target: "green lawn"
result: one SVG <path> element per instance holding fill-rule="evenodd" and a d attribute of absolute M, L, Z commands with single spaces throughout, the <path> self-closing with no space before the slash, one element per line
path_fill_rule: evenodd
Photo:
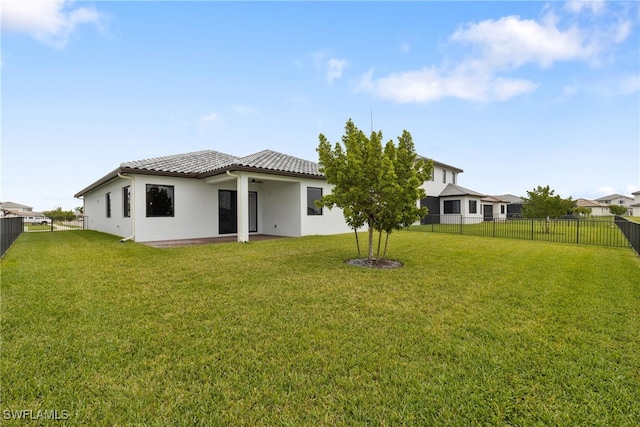
<path fill-rule="evenodd" d="M 630 249 L 401 231 L 390 238 L 390 257 L 403 261 L 404 267 L 394 270 L 375 270 L 345 265 L 343 261 L 355 255 L 353 235 L 312 237 L 167 249 L 157 249 L 86 230 L 58 233 L 24 233 L 1 260 L 1 338 L 0 370 L 3 425 L 38 425 L 42 420 L 10 421 L 12 411 L 30 410 L 32 419 L 59 411 L 69 424 L 104 425 L 541 425 L 636 426 L 640 421 L 640 258 Z"/>

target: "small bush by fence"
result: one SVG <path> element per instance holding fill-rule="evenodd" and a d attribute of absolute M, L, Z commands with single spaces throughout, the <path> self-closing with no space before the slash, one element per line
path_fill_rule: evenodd
<path fill-rule="evenodd" d="M 22 217 L 13 217 L 11 218 L 0 218 L 0 257 L 4 255 L 5 253 L 17 238 L 23 231 L 24 227 Z"/>
<path fill-rule="evenodd" d="M 491 237 L 498 237 L 564 243 L 625 247 L 633 246 L 632 240 L 621 229 L 620 224 L 625 224 L 623 221 L 640 226 L 627 220 L 610 217 L 583 219 L 540 219 L 514 218 L 503 220 L 484 221 L 480 218 L 464 217 L 460 215 L 428 215 L 424 219 L 422 225 L 409 226 L 407 230 L 416 231 L 451 233 Z M 640 236 L 637 231 L 635 236 Z M 622 227 L 630 227 L 626 224 Z"/>

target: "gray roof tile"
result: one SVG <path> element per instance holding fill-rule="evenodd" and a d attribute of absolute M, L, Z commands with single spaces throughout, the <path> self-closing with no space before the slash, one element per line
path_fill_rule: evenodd
<path fill-rule="evenodd" d="M 187 153 L 153 158 L 122 163 L 120 167 L 135 169 L 165 172 L 193 174 L 197 174 L 206 172 L 220 168 L 231 163 L 237 159 L 236 157 L 223 153 L 211 150 L 200 151 Z"/>
<path fill-rule="evenodd" d="M 270 150 L 265 150 L 243 157 L 238 157 L 211 150 L 193 152 L 153 158 L 122 163 L 120 167 L 125 168 L 160 172 L 192 174 L 201 174 L 223 169 L 232 169 L 234 166 L 267 170 L 290 173 L 322 176 L 317 163 Z"/>
<path fill-rule="evenodd" d="M 323 176 L 319 171 L 319 166 L 317 163 L 270 150 L 263 150 L 263 151 L 238 159 L 236 165 L 284 172 Z"/>

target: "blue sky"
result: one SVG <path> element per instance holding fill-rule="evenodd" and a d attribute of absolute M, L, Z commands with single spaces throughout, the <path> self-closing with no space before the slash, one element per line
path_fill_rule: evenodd
<path fill-rule="evenodd" d="M 319 133 L 337 143 L 349 117 L 364 131 L 381 130 L 388 141 L 408 129 L 420 154 L 465 170 L 457 183 L 480 193 L 523 195 L 539 185 L 550 185 L 560 196 L 594 198 L 614 193 L 629 194 L 640 189 L 640 10 L 638 2 L 264 2 L 257 3 L 116 1 L 78 2 L 51 0 L 46 2 L 2 1 L 1 79 L 2 201 L 15 201 L 44 211 L 59 206 L 69 210 L 83 203 L 72 195 L 126 161 L 207 149 L 243 156 L 266 148 L 316 161 Z"/>

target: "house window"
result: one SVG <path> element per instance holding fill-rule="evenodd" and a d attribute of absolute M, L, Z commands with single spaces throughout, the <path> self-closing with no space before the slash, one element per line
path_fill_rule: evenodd
<path fill-rule="evenodd" d="M 505 213 L 505 205 L 500 205 L 500 209 L 502 215 L 503 214 Z"/>
<path fill-rule="evenodd" d="M 456 182 L 456 173 L 454 172 L 452 172 L 452 182 L 455 186 Z"/>
<path fill-rule="evenodd" d="M 475 200 L 470 200 L 469 203 L 469 213 L 472 214 L 476 214 L 477 212 L 477 201 Z"/>
<path fill-rule="evenodd" d="M 130 188 L 130 186 L 123 187 L 123 216 L 126 217 L 130 217 Z"/>
<path fill-rule="evenodd" d="M 174 186 L 157 185 L 147 184 L 146 187 L 146 217 L 174 217 Z"/>
<path fill-rule="evenodd" d="M 105 197 L 106 213 L 106 217 L 109 218 L 111 217 L 111 193 L 109 192 L 110 193 L 106 193 Z"/>
<path fill-rule="evenodd" d="M 307 215 L 322 215 L 322 208 L 315 207 L 315 201 L 320 200 L 323 194 L 322 188 L 311 187 L 307 187 Z"/>
<path fill-rule="evenodd" d="M 444 213 L 447 214 L 459 214 L 461 213 L 460 208 L 460 200 L 448 200 L 444 201 Z"/>
<path fill-rule="evenodd" d="M 443 172 L 442 175 L 442 182 L 445 183 L 446 183 L 446 170 L 441 171 Z"/>

